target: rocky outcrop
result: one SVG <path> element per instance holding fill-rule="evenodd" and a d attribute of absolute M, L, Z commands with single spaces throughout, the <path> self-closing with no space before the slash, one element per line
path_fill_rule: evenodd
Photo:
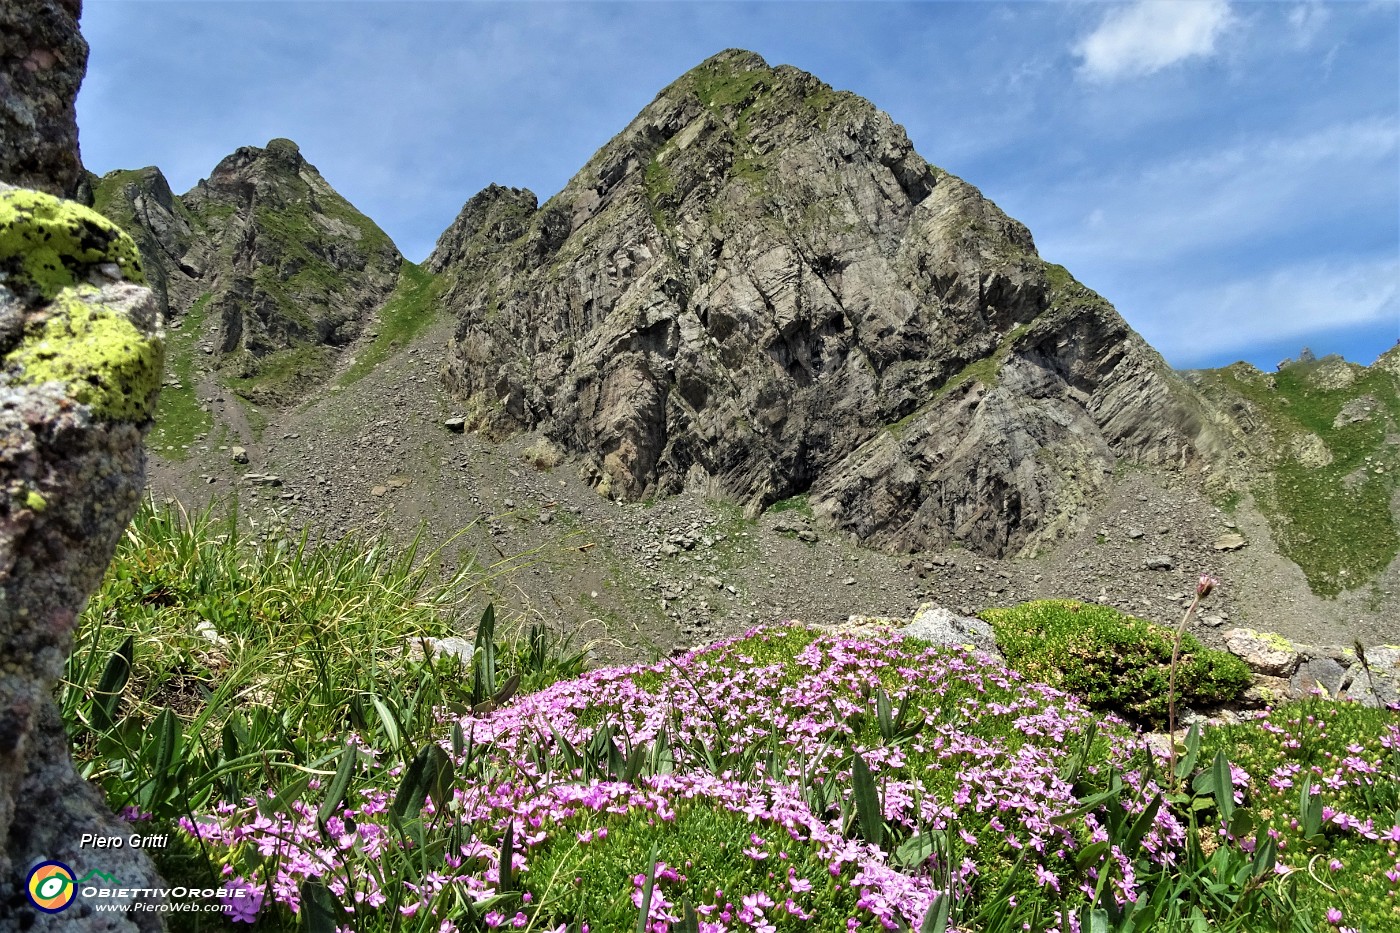
<path fill-rule="evenodd" d="M 1262 706 L 1319 695 L 1375 708 L 1400 709 L 1400 645 L 1313 646 L 1295 643 L 1278 634 L 1243 628 L 1226 632 L 1224 636 L 1228 650 L 1246 663 L 1255 675 L 1255 683 L 1244 699 Z"/>
<path fill-rule="evenodd" d="M 107 809 L 98 791 L 75 772 L 53 692 L 70 653 L 78 614 L 99 582 L 142 493 L 145 461 L 143 446 L 162 372 L 162 328 L 152 292 L 144 287 L 134 243 L 101 216 L 71 202 L 8 187 L 0 193 L 0 659 L 0 917 L 16 918 L 20 930 L 159 930 L 158 913 L 97 913 L 89 899 L 78 898 L 59 914 L 36 911 L 26 894 L 29 873 L 44 862 L 101 868 L 131 890 L 162 886 L 143 850 L 108 850 L 97 866 L 79 846 L 83 833 L 125 837 L 131 830 Z M 148 900 L 149 893 L 121 897 L 124 901 Z"/>
<path fill-rule="evenodd" d="M 209 177 L 181 196 L 174 196 L 158 168 L 113 172 L 93 182 L 96 208 L 133 232 L 159 298 L 175 318 L 193 311 L 217 368 L 249 399 L 274 405 L 300 398 L 333 369 L 339 351 L 356 339 L 396 286 L 403 258 L 386 234 L 334 190 L 291 140 L 273 139 L 264 148 L 242 147 L 219 163 Z"/>
<path fill-rule="evenodd" d="M 493 187 L 472 199 L 429 262 L 456 280 L 444 300 L 460 317 L 446 374 L 450 386 L 467 399 L 474 427 L 493 435 L 534 427 L 578 455 L 603 493 L 629 499 L 699 488 L 743 503 L 753 511 L 806 491 L 817 518 L 870 545 L 901 550 L 935 548 L 955 540 L 987 554 L 1023 554 L 1072 525 L 1081 505 L 1119 461 L 1199 468 L 1229 445 L 1228 433 L 1105 301 L 1038 257 L 1031 234 L 968 184 L 924 162 L 899 126 L 867 102 L 789 66 L 771 68 L 753 52 L 729 51 L 710 59 L 669 86 L 552 199 L 535 211 L 530 193 Z"/>
<path fill-rule="evenodd" d="M 0 181 L 71 198 L 78 190 L 82 177 L 74 103 L 86 67 L 88 48 L 78 30 L 81 0 L 0 0 Z"/>
<path fill-rule="evenodd" d="M 148 167 L 132 171 L 113 171 L 102 177 L 89 174 L 89 183 L 94 196 L 94 208 L 117 224 L 133 238 L 141 254 L 149 286 L 154 292 L 163 316 L 169 318 L 172 307 L 180 311 L 190 308 L 200 293 L 199 282 L 204 270 L 191 266 L 185 258 L 203 231 L 171 189 L 167 180 L 157 167 Z"/>

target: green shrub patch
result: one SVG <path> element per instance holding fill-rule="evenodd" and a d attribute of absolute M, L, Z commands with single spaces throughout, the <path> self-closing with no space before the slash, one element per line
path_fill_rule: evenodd
<path fill-rule="evenodd" d="M 985 610 L 980 616 L 993 626 L 998 646 L 1011 667 L 1031 679 L 1079 695 L 1092 707 L 1121 714 L 1144 725 L 1156 727 L 1166 724 L 1174 631 L 1109 607 L 1066 600 L 1039 600 L 1010 608 Z M 1188 634 L 1183 637 L 1177 678 L 1180 700 L 1186 706 L 1210 706 L 1230 701 L 1250 684 L 1250 672 L 1244 662 L 1227 653 L 1205 648 L 1198 640 Z"/>

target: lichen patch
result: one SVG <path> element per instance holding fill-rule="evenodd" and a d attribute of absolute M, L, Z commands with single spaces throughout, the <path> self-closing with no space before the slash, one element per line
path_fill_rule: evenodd
<path fill-rule="evenodd" d="M 66 288 L 86 282 L 98 270 L 107 276 L 112 265 L 131 283 L 146 284 L 136 244 L 111 221 L 87 207 L 39 192 L 21 189 L 0 190 L 0 282 L 14 293 L 31 300 L 51 300 Z"/>
<path fill-rule="evenodd" d="M 163 369 L 163 340 L 145 335 L 126 317 L 101 302 L 99 291 L 87 285 L 63 290 L 55 296 L 46 318 L 27 332 L 16 349 L 5 357 L 5 371 L 14 383 L 34 385 L 60 381 L 73 399 L 89 407 L 95 416 L 104 420 L 143 422 L 151 417 Z"/>

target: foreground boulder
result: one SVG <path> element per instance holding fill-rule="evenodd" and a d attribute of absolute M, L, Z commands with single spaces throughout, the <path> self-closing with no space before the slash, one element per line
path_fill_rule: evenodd
<path fill-rule="evenodd" d="M 144 484 L 144 437 L 150 423 L 164 363 L 161 324 L 152 292 L 145 286 L 133 242 L 107 220 L 78 204 L 0 184 L 0 659 L 0 918 L 16 918 L 20 930 L 159 930 L 158 912 L 99 913 L 79 895 L 60 914 L 37 911 L 26 894 L 28 874 L 43 862 L 60 862 L 78 874 L 99 869 L 131 890 L 163 886 L 145 852 L 126 847 L 99 852 L 79 847 L 84 834 L 127 837 L 133 830 L 109 811 L 99 792 L 75 772 L 54 692 L 72 647 L 77 617 L 100 582 L 122 532 L 137 507 Z M 152 899 L 140 893 L 121 899 L 130 903 Z"/>
<path fill-rule="evenodd" d="M 74 107 L 76 95 L 87 64 L 88 47 L 78 30 L 81 0 L 0 0 L 0 179 L 57 195 L 74 196 L 83 180 Z"/>

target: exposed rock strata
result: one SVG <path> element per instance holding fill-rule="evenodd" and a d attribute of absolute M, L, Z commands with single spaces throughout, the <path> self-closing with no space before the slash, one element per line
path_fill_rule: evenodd
<path fill-rule="evenodd" d="M 174 196 L 158 168 L 112 172 L 92 182 L 97 208 L 133 232 L 162 306 L 176 316 L 195 310 L 213 360 L 227 378 L 239 380 L 239 392 L 257 401 L 276 404 L 300 398 L 331 371 L 339 351 L 356 339 L 395 287 L 403 258 L 386 234 L 335 191 L 289 139 L 273 139 L 264 148 L 242 147 L 220 162 L 211 175 L 182 196 Z"/>
<path fill-rule="evenodd" d="M 923 161 L 899 126 L 867 102 L 786 65 L 771 69 L 752 52 L 728 51 L 710 59 L 666 88 L 553 199 L 528 214 L 533 194 L 494 187 L 472 199 L 429 263 L 457 278 L 446 299 L 460 317 L 446 379 L 469 403 L 475 427 L 493 435 L 536 426 L 571 452 L 582 454 L 601 493 L 632 499 L 698 488 L 745 503 L 752 511 L 809 490 L 816 517 L 872 546 L 929 550 L 957 541 L 990 555 L 1023 553 L 1072 526 L 1084 501 L 1120 461 L 1200 468 L 1229 445 L 1228 433 L 1107 303 L 1037 255 L 1031 235 L 971 186 Z"/>
<path fill-rule="evenodd" d="M 113 172 L 102 178 L 90 174 L 89 183 L 95 198 L 94 207 L 130 234 L 139 248 L 149 285 L 155 294 L 163 315 L 168 318 L 172 307 L 181 311 L 189 308 L 199 295 L 203 269 L 192 266 L 186 258 L 201 231 L 197 222 L 172 191 L 167 180 L 158 168 L 147 167 L 139 170 Z"/>
<path fill-rule="evenodd" d="M 81 0 L 0 0 L 0 181 L 68 197 L 75 195 L 82 179 L 74 101 L 86 68 L 88 45 L 78 32 Z"/>
<path fill-rule="evenodd" d="M 137 506 L 144 484 L 144 438 L 160 381 L 162 358 L 161 323 L 151 291 L 143 286 L 133 243 L 98 214 L 40 193 L 0 190 L 0 659 L 0 917 L 17 918 L 21 930 L 159 930 L 157 912 L 97 913 L 91 901 L 80 897 L 61 913 L 39 913 L 28 902 L 24 885 L 30 869 L 46 860 L 102 869 L 131 889 L 161 886 L 146 852 L 126 848 L 104 852 L 99 866 L 78 846 L 83 833 L 125 837 L 131 830 L 108 810 L 98 791 L 75 772 L 53 693 L 71 649 L 78 615 L 104 573 L 118 539 Z M 150 895 L 133 895 L 120 900 L 148 900 Z"/>

